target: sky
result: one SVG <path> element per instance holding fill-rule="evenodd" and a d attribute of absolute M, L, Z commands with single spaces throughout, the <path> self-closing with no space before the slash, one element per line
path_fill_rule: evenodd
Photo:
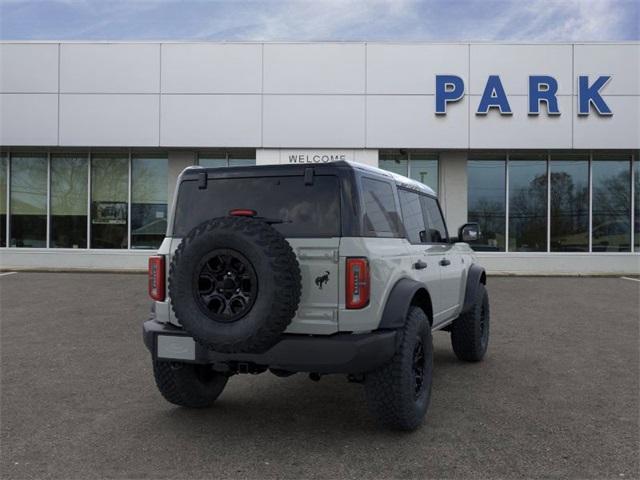
<path fill-rule="evenodd" d="M 253 41 L 427 41 L 615 41 L 640 39 L 640 0 L 318 0 L 263 0 L 259 1 L 225 0 L 0 0 L 0 40 L 96 40 Z"/>

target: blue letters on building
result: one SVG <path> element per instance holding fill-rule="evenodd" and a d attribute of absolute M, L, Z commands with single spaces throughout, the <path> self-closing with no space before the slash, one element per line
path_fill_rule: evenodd
<path fill-rule="evenodd" d="M 558 84 L 554 77 L 548 76 L 529 76 L 529 115 L 539 115 L 540 111 L 540 103 L 545 101 L 547 108 L 547 113 L 550 115 L 560 115 L 556 94 L 558 89 Z"/>
<path fill-rule="evenodd" d="M 501 114 L 506 115 L 511 115 L 512 113 L 508 100 L 500 79 L 498 75 L 491 75 L 488 79 L 479 105 L 476 114 L 479 115 L 486 115 L 489 111 L 490 108 L 498 108 Z"/>
<path fill-rule="evenodd" d="M 452 75 L 436 75 L 436 90 L 435 94 L 436 108 L 436 115 L 442 115 L 446 114 L 446 105 L 450 102 L 455 102 L 461 99 L 464 95 L 464 80 L 458 76 Z"/>
<path fill-rule="evenodd" d="M 529 82 L 528 114 L 534 116 L 540 115 L 540 104 L 545 102 L 548 115 L 553 116 L 561 114 L 557 97 L 558 83 L 554 77 L 546 75 L 530 75 Z M 611 76 L 600 76 L 589 86 L 589 76 L 581 75 L 578 79 L 578 115 L 583 116 L 589 115 L 592 104 L 599 115 L 606 116 L 614 115 L 600 94 L 600 92 L 611 78 Z M 454 75 L 436 75 L 435 82 L 435 115 L 446 115 L 447 104 L 459 101 L 464 97 L 464 81 L 461 77 Z M 480 102 L 476 111 L 476 115 L 487 115 L 492 108 L 498 109 L 501 115 L 512 115 L 512 111 L 505 91 L 498 75 L 489 75 Z"/>
<path fill-rule="evenodd" d="M 592 103 L 599 115 L 611 116 L 612 112 L 601 96 L 599 92 L 611 78 L 611 76 L 599 76 L 597 80 L 589 87 L 589 76 L 579 76 L 578 91 L 578 100 L 579 106 L 578 111 L 578 115 L 584 116 L 589 114 L 590 110 L 590 106 Z"/>

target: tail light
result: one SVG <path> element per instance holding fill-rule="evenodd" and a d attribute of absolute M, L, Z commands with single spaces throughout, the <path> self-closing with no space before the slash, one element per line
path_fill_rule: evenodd
<path fill-rule="evenodd" d="M 370 295 L 370 276 L 368 259 L 359 257 L 346 258 L 346 309 L 360 309 L 368 306 Z"/>
<path fill-rule="evenodd" d="M 165 257 L 161 255 L 149 257 L 148 268 L 148 289 L 149 295 L 153 300 L 160 301 L 164 301 L 165 297 Z"/>
<path fill-rule="evenodd" d="M 258 213 L 254 210 L 248 209 L 233 209 L 229 211 L 229 216 L 234 216 L 255 217 Z"/>

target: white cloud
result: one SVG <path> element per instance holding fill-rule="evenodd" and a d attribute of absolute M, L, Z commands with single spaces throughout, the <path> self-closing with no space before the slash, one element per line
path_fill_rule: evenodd
<path fill-rule="evenodd" d="M 582 41 L 638 39 L 640 35 L 640 0 L 291 0 L 281 1 L 259 0 L 241 1 L 219 0 L 110 0 L 0 0 L 0 35 L 4 38 L 97 39 L 236 40 L 277 41 L 344 40 L 463 41 L 486 40 L 509 41 Z"/>
<path fill-rule="evenodd" d="M 265 2 L 264 8 L 239 11 L 237 5 L 232 10 L 236 17 L 226 16 L 219 16 L 197 32 L 196 37 L 211 37 L 223 32 L 227 35 L 241 36 L 247 40 L 340 40 L 358 38 L 363 39 L 379 28 L 385 28 L 389 25 L 400 25 L 409 18 L 413 7 L 411 2 L 404 0 L 324 0 L 320 1 L 298 0 L 285 2 Z M 234 20 L 236 24 L 235 32 L 233 28 Z"/>
<path fill-rule="evenodd" d="M 513 6 L 505 16 L 504 21 L 513 22 L 509 36 L 517 40 L 548 41 L 589 41 L 606 40 L 618 38 L 621 26 L 624 22 L 624 15 L 630 13 L 619 7 L 621 3 L 601 0 L 534 0 L 527 3 L 525 8 L 520 10 Z"/>
<path fill-rule="evenodd" d="M 248 40 L 412 40 L 420 41 L 441 40 L 497 40 L 530 41 L 610 40 L 620 38 L 624 31 L 625 17 L 638 15 L 638 4 L 633 0 L 454 0 L 446 1 L 428 0 L 422 1 L 400 0 L 295 0 L 277 3 L 267 2 L 258 11 L 245 10 L 239 15 L 236 7 L 232 9 L 235 16 L 218 17 L 197 32 L 196 37 L 215 38 L 222 32 L 228 37 L 241 38 Z"/>

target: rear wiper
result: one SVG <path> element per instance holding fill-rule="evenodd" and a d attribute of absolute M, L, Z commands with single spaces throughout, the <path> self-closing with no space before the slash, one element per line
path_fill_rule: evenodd
<path fill-rule="evenodd" d="M 259 217 L 255 216 L 257 217 L 252 217 L 254 218 L 262 221 L 270 225 L 275 224 L 292 223 L 292 221 L 291 220 L 287 220 L 272 218 L 263 217 Z"/>

